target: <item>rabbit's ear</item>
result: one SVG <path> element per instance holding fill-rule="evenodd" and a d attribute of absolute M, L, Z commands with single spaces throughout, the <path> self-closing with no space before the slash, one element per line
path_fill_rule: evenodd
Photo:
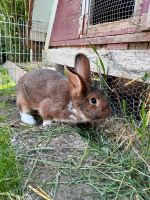
<path fill-rule="evenodd" d="M 70 89 L 72 94 L 79 96 L 82 94 L 82 95 L 86 93 L 87 91 L 87 87 L 85 82 L 80 75 L 76 72 L 66 67 L 66 70 L 69 81 L 70 87 L 71 85 Z"/>
<path fill-rule="evenodd" d="M 83 78 L 86 83 L 86 84 L 90 85 L 92 81 L 91 82 L 90 69 L 90 64 L 89 60 L 85 55 L 80 53 L 81 54 L 77 54 L 75 58 L 75 71 Z"/>

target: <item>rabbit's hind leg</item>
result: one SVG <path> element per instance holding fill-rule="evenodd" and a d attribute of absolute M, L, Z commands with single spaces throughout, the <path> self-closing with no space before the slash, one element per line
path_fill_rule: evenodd
<path fill-rule="evenodd" d="M 36 122 L 33 116 L 30 114 L 32 110 L 25 104 L 18 104 L 19 109 L 20 111 L 21 121 L 26 124 L 33 125 L 37 124 L 36 123 Z"/>
<path fill-rule="evenodd" d="M 31 125 L 35 125 L 36 123 L 36 122 L 32 115 L 28 114 L 29 113 L 20 112 L 21 117 L 21 121 L 27 124 Z"/>
<path fill-rule="evenodd" d="M 39 108 L 39 113 L 43 120 L 43 127 L 51 126 L 53 121 L 52 118 L 51 113 L 51 109 L 50 104 L 51 106 L 51 102 L 48 98 L 46 99 L 45 99 L 40 103 Z"/>

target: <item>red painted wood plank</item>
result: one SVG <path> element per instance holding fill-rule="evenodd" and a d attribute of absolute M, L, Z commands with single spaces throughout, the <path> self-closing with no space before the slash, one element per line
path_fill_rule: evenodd
<path fill-rule="evenodd" d="M 139 42 L 145 42 L 150 41 L 150 32 L 137 32 L 139 33 L 129 34 L 122 35 L 108 36 L 103 37 L 89 38 L 78 39 L 70 40 L 64 40 L 55 42 L 51 42 L 51 47 L 57 47 L 74 46 L 88 45 L 93 44 L 107 44 L 122 43 Z"/>
<path fill-rule="evenodd" d="M 79 38 L 78 33 L 78 28 L 80 13 L 80 8 L 81 0 L 59 0 L 58 6 L 54 23 L 53 29 L 52 31 L 51 42 L 63 40 L 66 40 Z"/>
<path fill-rule="evenodd" d="M 127 49 L 128 47 L 128 43 L 119 43 L 117 44 L 109 44 L 105 47 L 108 49 L 111 50 L 114 49 L 112 50 L 119 49 Z"/>
<path fill-rule="evenodd" d="M 141 5 L 141 13 L 143 13 L 148 12 L 149 4 L 150 4 L 150 0 L 144 0 Z"/>
<path fill-rule="evenodd" d="M 81 8 L 81 4 L 82 0 L 59 0 L 59 2 L 57 10 L 53 29 L 50 44 L 50 46 L 62 46 L 83 45 L 87 45 L 91 43 L 96 44 L 107 44 L 135 42 L 144 41 L 148 41 L 150 37 L 150 32 L 146 33 L 141 33 L 140 35 L 140 31 L 138 26 L 131 25 L 127 26 L 117 26 L 117 28 L 114 27 L 110 28 L 110 27 L 105 30 L 107 31 L 105 31 L 100 28 L 95 29 L 94 26 L 92 30 L 87 32 L 85 30 L 85 35 L 82 37 L 86 37 L 88 38 L 79 39 L 78 31 L 79 25 L 79 20 Z M 140 6 L 140 13 L 148 12 L 147 11 L 150 0 L 143 0 Z M 125 46 L 121 48 L 126 48 Z M 139 24 L 141 23 L 140 21 Z"/>
<path fill-rule="evenodd" d="M 118 28 L 118 30 L 115 30 L 111 29 L 113 30 L 104 31 L 96 30 L 92 30 L 88 32 L 87 33 L 87 37 L 95 37 L 106 36 L 119 35 L 123 35 L 129 33 L 134 33 L 138 31 L 138 27 L 132 28 L 120 28 L 122 27 Z"/>

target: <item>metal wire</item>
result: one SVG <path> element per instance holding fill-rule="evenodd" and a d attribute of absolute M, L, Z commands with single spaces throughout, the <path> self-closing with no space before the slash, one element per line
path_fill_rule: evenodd
<path fill-rule="evenodd" d="M 104 0 L 106 1 L 100 0 L 91 0 L 89 12 L 90 12 L 89 24 L 91 25 L 102 24 L 102 23 L 118 21 L 122 19 L 126 19 L 132 17 L 134 13 L 135 1 L 136 0 Z"/>
<path fill-rule="evenodd" d="M 42 24 L 34 24 L 34 27 L 30 27 L 22 18 L 16 19 L 16 18 L 12 16 L 6 17 L 4 15 L 0 15 L 0 64 L 4 63 L 7 60 L 17 63 L 32 62 L 33 60 L 37 61 L 41 60 L 42 54 L 42 50 L 44 46 L 44 40 L 39 38 L 44 38 L 42 31 L 41 33 L 42 28 Z M 30 46 L 29 48 L 27 44 L 30 40 Z M 37 41 L 36 37 L 37 38 L 39 39 Z"/>
<path fill-rule="evenodd" d="M 92 73 L 93 80 L 93 84 L 98 88 L 103 91 L 103 92 L 109 101 L 110 104 L 114 115 L 118 117 L 128 117 L 137 120 L 141 120 L 143 116 L 142 117 L 142 112 L 145 111 L 145 113 L 150 111 L 150 84 L 148 83 L 144 80 L 139 81 L 138 79 L 134 80 L 122 78 L 117 77 L 108 75 L 104 78 L 100 73 L 100 75 L 93 73 L 95 74 Z M 99 82 L 94 80 L 98 80 L 99 77 Z"/>
<path fill-rule="evenodd" d="M 150 108 L 150 96 L 149 98 L 150 92 L 150 85 L 144 81 L 142 82 L 137 81 L 139 80 L 132 80 L 121 78 L 120 78 L 109 76 L 107 82 L 108 80 L 108 85 L 110 86 L 111 90 L 112 91 L 109 90 L 108 94 L 110 102 L 110 103 L 112 106 L 114 112 L 117 116 L 122 114 L 133 118 L 137 120 L 140 120 L 142 116 L 142 109 L 144 109 L 146 113 L 147 112 L 148 112 Z"/>

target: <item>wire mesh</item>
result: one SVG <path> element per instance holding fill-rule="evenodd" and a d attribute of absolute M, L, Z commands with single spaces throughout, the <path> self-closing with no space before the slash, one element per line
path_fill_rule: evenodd
<path fill-rule="evenodd" d="M 89 24 L 91 25 L 102 24 L 102 23 L 118 21 L 122 19 L 126 19 L 132 17 L 134 13 L 135 1 L 136 0 L 104 0 L 106 1 L 100 0 L 91 0 L 90 5 L 89 11 L 90 13 Z"/>
<path fill-rule="evenodd" d="M 33 27 L 27 23 L 26 19 L 25 19 L 21 17 L 17 18 L 16 16 L 5 16 L 1 14 L 0 17 L 0 93 L 1 99 L 5 98 L 5 100 L 7 96 L 12 97 L 12 99 L 15 99 L 16 83 L 20 78 L 20 77 L 24 75 L 25 71 L 31 70 L 33 68 L 37 67 L 41 67 L 43 66 L 42 57 L 42 50 L 44 47 L 44 33 L 42 32 L 42 28 L 41 24 L 37 23 L 34 23 L 34 27 Z"/>
<path fill-rule="evenodd" d="M 108 99 L 112 109 L 112 114 L 117 117 L 125 117 L 136 120 L 141 121 L 143 117 L 144 114 L 149 113 L 150 115 L 150 84 L 144 80 L 136 80 L 126 79 L 122 77 L 118 77 L 107 75 L 108 76 L 103 76 L 96 73 L 94 73 L 93 75 L 92 73 L 93 80 L 93 84 L 97 87 L 104 92 L 105 96 L 107 96 Z"/>
<path fill-rule="evenodd" d="M 144 82 L 140 82 L 136 80 L 131 80 L 122 78 L 118 78 L 110 76 L 108 78 L 108 85 L 109 85 L 111 89 L 108 93 L 110 101 L 110 105 L 111 104 L 115 115 L 119 116 L 124 115 L 133 118 L 137 120 L 141 120 L 142 118 L 142 110 L 143 108 L 145 113 L 149 111 L 150 107 L 149 108 L 150 102 L 150 85 L 147 83 L 143 81 Z"/>
<path fill-rule="evenodd" d="M 24 19 L 20 18 L 16 19 L 16 18 L 12 16 L 6 17 L 4 15 L 0 15 L 0 64 L 1 64 L 8 60 L 11 61 L 15 63 L 25 63 L 30 62 L 34 60 L 37 61 L 41 61 L 42 55 L 42 50 L 44 46 L 44 42 L 43 40 L 41 41 L 35 38 L 37 38 L 37 33 L 40 38 L 39 34 L 41 34 L 41 29 L 42 29 L 39 25 L 35 24 L 34 27 L 34 32 L 31 28 L 25 21 Z M 33 41 L 32 38 L 34 38 L 35 39 Z M 32 37 L 31 35 L 32 32 Z"/>

